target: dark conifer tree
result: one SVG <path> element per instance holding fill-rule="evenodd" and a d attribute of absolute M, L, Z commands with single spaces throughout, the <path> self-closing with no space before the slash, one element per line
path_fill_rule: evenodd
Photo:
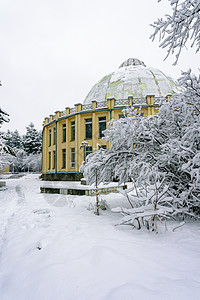
<path fill-rule="evenodd" d="M 22 149 L 23 147 L 22 143 L 22 139 L 18 131 L 19 130 L 14 130 L 16 131 L 12 132 L 9 130 L 7 131 L 6 144 L 9 146 L 16 149 Z"/>
<path fill-rule="evenodd" d="M 41 132 L 39 132 L 34 128 L 34 124 L 31 122 L 26 128 L 26 133 L 23 137 L 23 145 L 24 149 L 27 154 L 34 154 L 41 153 L 42 149 L 42 137 Z"/>

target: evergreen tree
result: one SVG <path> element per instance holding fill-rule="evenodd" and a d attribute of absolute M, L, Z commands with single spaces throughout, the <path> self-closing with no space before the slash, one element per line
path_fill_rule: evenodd
<path fill-rule="evenodd" d="M 41 160 L 42 138 L 42 134 L 35 129 L 33 123 L 29 123 L 31 124 L 27 127 L 27 131 L 24 136 L 20 136 L 18 130 L 13 131 L 15 132 L 8 131 L 6 135 L 6 146 L 15 150 L 15 156 L 9 156 L 7 161 L 11 166 L 11 170 L 14 172 L 29 172 L 41 171 Z"/>
<path fill-rule="evenodd" d="M 5 137 L 6 139 L 5 133 L 1 132 L 0 133 L 0 169 L 3 169 L 8 164 L 7 157 L 10 154 L 14 155 L 14 154 L 11 148 L 8 146 L 6 144 Z M 8 114 L 0 108 L 0 127 L 5 122 L 9 122 Z"/>
<path fill-rule="evenodd" d="M 4 111 L 0 108 L 0 124 L 1 126 L 3 122 L 9 122 L 9 118 L 8 117 L 9 115 Z"/>
<path fill-rule="evenodd" d="M 26 133 L 23 137 L 23 145 L 24 149 L 27 154 L 32 154 L 41 153 L 42 149 L 42 136 L 41 132 L 39 132 L 34 128 L 34 124 L 31 122 L 26 128 Z"/>
<path fill-rule="evenodd" d="M 18 131 L 18 130 L 13 131 L 15 132 L 11 132 L 9 129 L 7 132 L 6 141 L 6 145 L 7 145 L 13 148 L 18 149 L 22 149 L 23 147 L 22 143 L 22 139 Z"/>

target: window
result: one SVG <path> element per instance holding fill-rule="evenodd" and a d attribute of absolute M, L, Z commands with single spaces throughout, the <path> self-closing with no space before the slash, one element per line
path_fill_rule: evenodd
<path fill-rule="evenodd" d="M 55 165 L 56 157 L 55 151 L 53 151 L 53 169 L 55 169 Z"/>
<path fill-rule="evenodd" d="M 62 168 L 65 169 L 66 167 L 66 149 L 62 149 Z"/>
<path fill-rule="evenodd" d="M 55 145 L 56 141 L 56 128 L 54 126 L 53 131 L 53 145 Z"/>
<path fill-rule="evenodd" d="M 99 149 L 107 149 L 107 146 L 105 145 L 99 145 Z"/>
<path fill-rule="evenodd" d="M 106 117 L 99 117 L 99 138 L 102 138 L 104 136 L 103 132 L 106 128 Z"/>
<path fill-rule="evenodd" d="M 119 117 L 119 119 L 124 118 L 125 118 L 124 114 L 120 114 Z"/>
<path fill-rule="evenodd" d="M 66 124 L 63 124 L 63 142 L 66 142 Z"/>
<path fill-rule="evenodd" d="M 86 146 L 85 151 L 85 157 L 88 157 L 86 156 L 92 153 L 92 146 Z"/>
<path fill-rule="evenodd" d="M 51 146 L 51 128 L 49 131 L 49 146 Z"/>
<path fill-rule="evenodd" d="M 51 169 L 51 152 L 49 152 L 49 169 Z"/>
<path fill-rule="evenodd" d="M 71 139 L 72 141 L 75 140 L 75 121 L 71 122 Z"/>
<path fill-rule="evenodd" d="M 90 119 L 85 119 L 85 139 L 92 139 L 92 118 L 88 118 Z"/>
<path fill-rule="evenodd" d="M 70 148 L 70 168 L 75 168 L 75 148 Z"/>

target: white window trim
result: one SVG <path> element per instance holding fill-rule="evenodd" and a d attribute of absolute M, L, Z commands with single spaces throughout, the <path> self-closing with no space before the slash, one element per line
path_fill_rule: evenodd
<path fill-rule="evenodd" d="M 70 168 L 75 168 L 75 161 L 72 162 L 72 148 L 74 151 L 74 156 L 75 154 L 75 147 L 71 148 L 70 149 Z M 74 157 L 75 159 L 75 156 Z"/>

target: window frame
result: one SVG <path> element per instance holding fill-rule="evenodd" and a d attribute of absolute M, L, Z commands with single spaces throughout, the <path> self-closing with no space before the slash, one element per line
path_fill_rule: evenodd
<path fill-rule="evenodd" d="M 73 168 L 74 170 L 76 161 L 75 155 L 76 151 L 75 153 L 75 147 L 71 147 L 73 148 L 70 148 L 70 168 Z M 74 160 L 71 159 L 74 157 Z"/>
<path fill-rule="evenodd" d="M 62 124 L 62 142 L 65 143 L 66 141 L 66 124 Z"/>
<path fill-rule="evenodd" d="M 66 169 L 66 149 L 62 149 L 62 169 Z"/>
<path fill-rule="evenodd" d="M 85 158 L 90 154 L 92 153 L 92 146 L 89 145 L 85 147 Z M 90 151 L 89 149 L 90 147 Z"/>
<path fill-rule="evenodd" d="M 106 120 L 106 116 L 102 116 L 104 117 L 100 117 L 98 118 L 99 132 L 99 139 L 102 139 L 104 137 L 104 133 L 103 135 L 102 131 L 106 130 L 106 124 L 107 124 Z M 104 124 L 105 126 L 105 128 L 103 129 L 100 128 L 101 124 Z"/>
<path fill-rule="evenodd" d="M 55 169 L 56 159 L 56 151 L 54 149 L 53 154 L 53 160 L 52 169 Z"/>
<path fill-rule="evenodd" d="M 52 134 L 51 129 L 49 129 L 49 148 L 51 146 L 51 142 Z"/>
<path fill-rule="evenodd" d="M 53 131 L 53 145 L 57 144 L 56 143 L 56 128 L 54 126 Z"/>
<path fill-rule="evenodd" d="M 48 160 L 48 170 L 52 169 L 51 168 L 51 151 L 49 151 Z"/>
<path fill-rule="evenodd" d="M 75 129 L 76 131 L 75 126 L 75 121 L 71 121 L 71 141 L 74 141 L 75 139 Z"/>
<path fill-rule="evenodd" d="M 92 122 L 92 118 L 89 118 L 85 119 L 85 139 L 92 139 Z M 91 134 L 90 135 L 87 133 L 90 132 L 89 130 L 88 132 L 88 127 L 89 129 L 90 127 L 91 131 Z"/>

